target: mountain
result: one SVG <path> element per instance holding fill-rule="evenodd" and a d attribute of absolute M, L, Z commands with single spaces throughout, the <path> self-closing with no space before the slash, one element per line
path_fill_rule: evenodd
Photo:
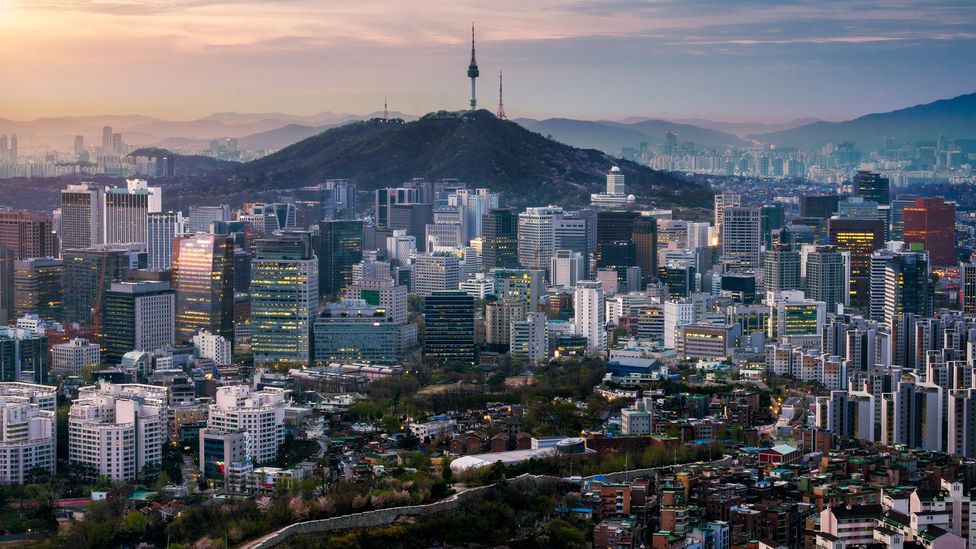
<path fill-rule="evenodd" d="M 934 141 L 940 133 L 949 139 L 976 139 L 976 93 L 951 98 L 884 113 L 871 114 L 843 122 L 818 122 L 793 129 L 751 136 L 757 140 L 782 146 L 816 149 L 828 143 L 852 141 L 861 148 L 880 146 L 886 136 L 901 142 Z"/>
<path fill-rule="evenodd" d="M 272 150 L 281 149 L 298 142 L 321 133 L 334 126 L 333 124 L 320 126 L 311 126 L 299 124 L 290 124 L 283 127 L 268 131 L 249 135 L 238 139 L 238 148 L 242 150 Z"/>
<path fill-rule="evenodd" d="M 719 149 L 723 149 L 730 146 L 745 146 L 745 142 L 734 135 L 714 130 L 656 119 L 644 119 L 631 123 L 607 121 L 590 121 L 561 118 L 553 118 L 540 121 L 521 119 L 517 121 L 529 129 L 573 146 L 587 148 L 595 148 L 612 153 L 620 151 L 625 147 L 637 148 L 641 142 L 656 144 L 663 143 L 667 132 L 677 133 L 679 141 L 691 141 L 699 145 Z"/>
<path fill-rule="evenodd" d="M 237 165 L 239 163 L 198 155 L 185 155 L 177 154 L 165 149 L 148 147 L 138 149 L 132 152 L 127 156 L 136 157 L 141 156 L 155 158 L 173 158 L 176 177 L 191 177 L 225 170 Z"/>
<path fill-rule="evenodd" d="M 741 137 L 758 134 L 775 132 L 794 128 L 819 122 L 817 118 L 802 118 L 780 123 L 727 122 L 693 118 L 691 119 L 676 119 L 672 122 L 686 124 L 732 134 Z M 642 120 L 629 120 L 629 123 L 638 122 Z"/>
<path fill-rule="evenodd" d="M 233 202 L 255 199 L 256 192 L 271 197 L 283 190 L 321 182 L 330 178 L 347 178 L 355 180 L 363 192 L 420 177 L 434 179 L 453 177 L 475 186 L 485 186 L 505 194 L 506 203 L 515 205 L 556 203 L 565 204 L 586 204 L 589 194 L 604 189 L 606 171 L 613 165 L 619 165 L 627 178 L 627 186 L 631 193 L 661 205 L 708 206 L 711 194 L 709 189 L 671 174 L 655 171 L 634 163 L 615 159 L 597 150 L 575 148 L 526 129 L 513 122 L 500 120 L 486 109 L 473 112 L 435 112 L 412 122 L 373 119 L 332 128 L 263 158 L 204 176 L 175 179 L 164 184 L 172 189 L 163 194 L 183 204 Z"/>

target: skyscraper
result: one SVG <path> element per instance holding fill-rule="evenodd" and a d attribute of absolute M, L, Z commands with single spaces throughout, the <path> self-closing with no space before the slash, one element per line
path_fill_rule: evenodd
<path fill-rule="evenodd" d="M 67 189 L 61 191 L 61 210 L 60 233 L 61 250 L 82 249 L 104 243 L 103 215 L 104 201 L 104 189 L 88 182 L 76 185 L 69 185 Z"/>
<path fill-rule="evenodd" d="M 783 204 L 767 204 L 760 207 L 761 215 L 761 234 L 763 247 L 768 250 L 772 247 L 772 232 L 785 226 L 785 214 Z"/>
<path fill-rule="evenodd" d="M 722 261 L 731 268 L 744 269 L 757 269 L 760 265 L 760 228 L 761 224 L 760 209 L 752 207 L 730 206 L 724 208 L 722 214 L 721 233 Z"/>
<path fill-rule="evenodd" d="M 104 335 L 101 341 L 106 349 L 105 361 L 112 366 L 118 364 L 126 353 L 132 351 L 156 351 L 174 345 L 175 334 L 176 297 L 168 282 L 117 282 L 112 284 L 105 298 L 105 310 L 103 319 Z"/>
<path fill-rule="evenodd" d="M 49 214 L 42 212 L 20 211 L 0 211 L 0 243 L 8 246 L 16 259 L 26 259 L 40 257 L 51 257 L 56 256 L 57 252 L 53 229 L 53 222 Z"/>
<path fill-rule="evenodd" d="M 526 268 L 537 269 L 547 269 L 554 250 L 554 219 L 564 214 L 562 208 L 550 206 L 548 207 L 530 207 L 518 216 L 518 263 Z"/>
<path fill-rule="evenodd" d="M 276 234 L 257 241 L 255 258 L 252 262 L 251 291 L 251 318 L 252 332 L 251 341 L 255 365 L 294 366 L 307 366 L 311 359 L 311 345 L 312 329 L 318 306 L 318 260 L 313 253 L 310 232 Z"/>
<path fill-rule="evenodd" d="M 642 281 L 642 288 L 649 284 L 656 274 L 658 265 L 658 247 L 657 220 L 652 217 L 643 216 L 634 222 L 632 236 L 632 240 L 635 246 L 636 264 L 641 269 Z"/>
<path fill-rule="evenodd" d="M 105 242 L 110 244 L 117 243 L 141 243 L 145 245 L 147 241 L 147 223 L 150 195 L 148 189 L 138 189 L 131 191 L 126 188 L 113 188 L 105 190 Z"/>
<path fill-rule="evenodd" d="M 725 212 L 725 208 L 730 207 L 736 207 L 741 206 L 741 196 L 731 192 L 725 192 L 714 195 L 714 225 L 716 229 L 716 233 L 721 240 L 722 236 L 722 223 L 724 219 Z"/>
<path fill-rule="evenodd" d="M 858 171 L 853 178 L 854 194 L 867 200 L 876 202 L 881 205 L 886 205 L 890 204 L 889 188 L 889 179 L 878 173 L 867 171 Z"/>
<path fill-rule="evenodd" d="M 976 314 L 976 263 L 964 263 L 959 264 L 960 305 L 964 313 L 969 314 Z"/>
<path fill-rule="evenodd" d="M 228 236 L 205 234 L 181 236 L 174 240 L 172 280 L 177 299 L 176 329 L 178 342 L 191 340 L 196 333 L 202 329 L 230 340 L 234 338 L 233 314 L 234 310 L 233 267 L 234 263 L 232 239 Z"/>
<path fill-rule="evenodd" d="M 497 268 L 518 268 L 518 251 L 517 218 L 512 210 L 504 209 L 491 209 L 483 216 L 482 227 L 482 262 L 485 269 Z"/>
<path fill-rule="evenodd" d="M 65 250 L 62 255 L 64 269 L 62 279 L 64 309 L 63 320 L 83 324 L 94 324 L 99 328 L 104 305 L 105 296 L 113 283 L 122 279 L 127 270 L 145 268 L 145 254 L 141 252 L 141 245 L 113 244 L 104 244 L 88 248 Z"/>
<path fill-rule="evenodd" d="M 626 191 L 625 176 L 618 166 L 613 166 L 607 174 L 606 179 L 606 194 L 615 195 L 625 195 Z"/>
<path fill-rule="evenodd" d="M 903 207 L 903 239 L 906 245 L 919 244 L 928 252 L 930 263 L 934 266 L 947 266 L 956 264 L 955 249 L 955 208 L 953 204 L 947 203 L 940 197 L 933 198 L 918 198 L 912 205 Z"/>
<path fill-rule="evenodd" d="M 828 220 L 828 234 L 830 244 L 837 247 L 841 251 L 846 251 L 850 253 L 850 305 L 856 307 L 865 307 L 869 304 L 870 268 L 871 255 L 874 251 L 884 247 L 884 223 L 879 219 L 844 219 L 835 217 Z"/>
<path fill-rule="evenodd" d="M 790 290 L 796 290 L 801 288 L 800 263 L 800 253 L 787 245 L 778 245 L 764 254 L 763 285 L 765 292 L 780 292 Z"/>
<path fill-rule="evenodd" d="M 908 252 L 896 254 L 885 263 L 884 286 L 884 320 L 889 325 L 896 316 L 911 314 L 923 317 L 931 316 L 932 308 L 931 283 L 926 255 L 922 253 Z"/>
<path fill-rule="evenodd" d="M 455 290 L 461 281 L 459 259 L 454 253 L 441 252 L 416 255 L 414 259 L 414 292 L 422 296 L 428 296 L 436 291 Z"/>
<path fill-rule="evenodd" d="M 15 308 L 15 267 L 16 259 L 14 254 L 10 247 L 4 244 L 0 244 L 0 325 L 5 325 L 14 320 Z"/>
<path fill-rule="evenodd" d="M 836 304 L 848 304 L 850 278 L 848 272 L 848 258 L 834 246 L 820 246 L 806 254 L 806 297 L 813 300 L 825 302 L 829 312 L 836 311 Z"/>
<path fill-rule="evenodd" d="M 331 220 L 319 222 L 320 231 L 318 256 L 319 290 L 320 295 L 336 295 L 346 286 L 352 283 L 352 274 L 353 266 L 363 260 L 363 222 L 359 220 Z"/>
<path fill-rule="evenodd" d="M 64 268 L 62 260 L 53 258 L 34 258 L 23 260 L 16 260 L 14 268 L 14 297 L 16 314 L 18 318 L 30 314 L 36 315 L 43 320 L 50 321 L 59 321 L 62 316 L 62 279 Z"/>
<path fill-rule="evenodd" d="M 207 233 L 211 232 L 211 223 L 222 221 L 227 221 L 231 219 L 230 209 L 228 205 L 221 205 L 219 206 L 203 206 L 189 207 L 188 226 L 187 230 L 189 234 L 202 233 Z"/>
<path fill-rule="evenodd" d="M 424 299 L 425 336 L 423 354 L 425 360 L 445 364 L 458 364 L 473 365 L 477 359 L 476 350 L 474 316 L 474 298 L 461 290 L 435 291 Z"/>
<path fill-rule="evenodd" d="M 172 255 L 174 239 L 183 233 L 183 216 L 181 211 L 171 212 L 152 212 L 147 215 L 147 236 L 148 268 L 154 270 L 163 270 L 170 269 L 172 265 Z"/>

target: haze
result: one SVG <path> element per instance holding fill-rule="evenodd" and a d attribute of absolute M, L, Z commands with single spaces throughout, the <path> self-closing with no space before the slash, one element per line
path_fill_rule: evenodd
<path fill-rule="evenodd" d="M 482 106 L 493 109 L 497 102 L 497 73 L 504 69 L 506 109 L 510 117 L 622 118 L 627 116 L 698 117 L 737 121 L 777 121 L 806 116 L 838 120 L 972 92 L 976 59 L 976 4 L 970 1 L 878 2 L 669 1 L 585 0 L 574 2 L 496 0 L 492 2 L 337 0 L 0 0 L 0 74 L 5 75 L 0 116 L 20 120 L 47 116 L 133 113 L 184 120 L 217 111 L 313 113 L 325 110 L 362 113 L 380 110 L 387 96 L 392 110 L 414 113 L 465 107 L 469 85 L 464 76 L 469 54 L 469 24 L 474 19 L 478 30 L 479 93 Z"/>

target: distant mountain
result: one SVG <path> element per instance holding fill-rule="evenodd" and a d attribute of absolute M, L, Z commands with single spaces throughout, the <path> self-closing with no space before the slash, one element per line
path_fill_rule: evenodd
<path fill-rule="evenodd" d="M 587 148 L 595 148 L 612 153 L 619 152 L 625 147 L 637 148 L 642 141 L 657 145 L 663 143 L 667 132 L 676 132 L 679 141 L 690 141 L 702 146 L 719 149 L 723 149 L 729 146 L 743 146 L 747 143 L 734 135 L 710 129 L 702 128 L 686 124 L 679 124 L 663 120 L 645 119 L 632 123 L 605 121 L 590 121 L 561 118 L 553 118 L 540 121 L 521 119 L 517 121 L 529 129 L 573 146 Z"/>
<path fill-rule="evenodd" d="M 261 159 L 203 176 L 176 179 L 165 183 L 170 189 L 164 195 L 179 200 L 180 204 L 232 202 L 252 199 L 259 193 L 273 194 L 283 190 L 321 182 L 329 178 L 347 178 L 355 180 L 361 190 L 367 191 L 421 177 L 432 179 L 455 177 L 474 186 L 485 186 L 503 193 L 508 204 L 586 203 L 589 194 L 604 189 L 606 171 L 613 165 L 619 165 L 627 177 L 627 188 L 635 195 L 662 205 L 708 206 L 711 194 L 709 189 L 671 174 L 655 171 L 631 162 L 617 160 L 598 150 L 576 148 L 545 137 L 510 121 L 500 120 L 487 110 L 430 113 L 414 122 L 373 120 L 351 123 L 330 129 Z"/>
<path fill-rule="evenodd" d="M 940 133 L 949 139 L 976 139 L 976 92 L 952 98 L 884 113 L 871 114 L 845 122 L 818 122 L 793 129 L 751 136 L 755 139 L 780 146 L 798 147 L 806 149 L 818 148 L 828 143 L 852 141 L 861 148 L 879 146 L 885 137 L 891 137 L 900 142 L 934 141 Z"/>
<path fill-rule="evenodd" d="M 199 155 L 180 155 L 165 149 L 157 148 L 140 148 L 128 154 L 132 157 L 142 156 L 160 159 L 173 157 L 176 177 L 189 177 L 198 176 L 214 172 L 225 170 L 238 165 L 238 163 Z"/>
<path fill-rule="evenodd" d="M 238 148 L 244 150 L 274 150 L 281 149 L 320 133 L 336 125 L 311 126 L 299 124 L 290 124 L 283 127 L 268 131 L 249 135 L 238 139 Z"/>
<path fill-rule="evenodd" d="M 768 133 L 791 129 L 820 121 L 815 118 L 802 118 L 780 123 L 725 122 L 693 118 L 691 119 L 675 119 L 673 122 L 691 125 L 699 127 L 729 133 L 741 137 L 763 133 Z M 640 120 L 625 120 L 624 122 L 634 123 Z"/>

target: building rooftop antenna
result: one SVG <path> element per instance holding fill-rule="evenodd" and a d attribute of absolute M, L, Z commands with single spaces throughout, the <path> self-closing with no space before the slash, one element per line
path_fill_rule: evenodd
<path fill-rule="evenodd" d="M 504 108 L 503 99 L 503 78 L 502 71 L 499 71 L 499 101 L 497 113 L 497 117 L 502 120 L 506 120 L 507 119 Z"/>

